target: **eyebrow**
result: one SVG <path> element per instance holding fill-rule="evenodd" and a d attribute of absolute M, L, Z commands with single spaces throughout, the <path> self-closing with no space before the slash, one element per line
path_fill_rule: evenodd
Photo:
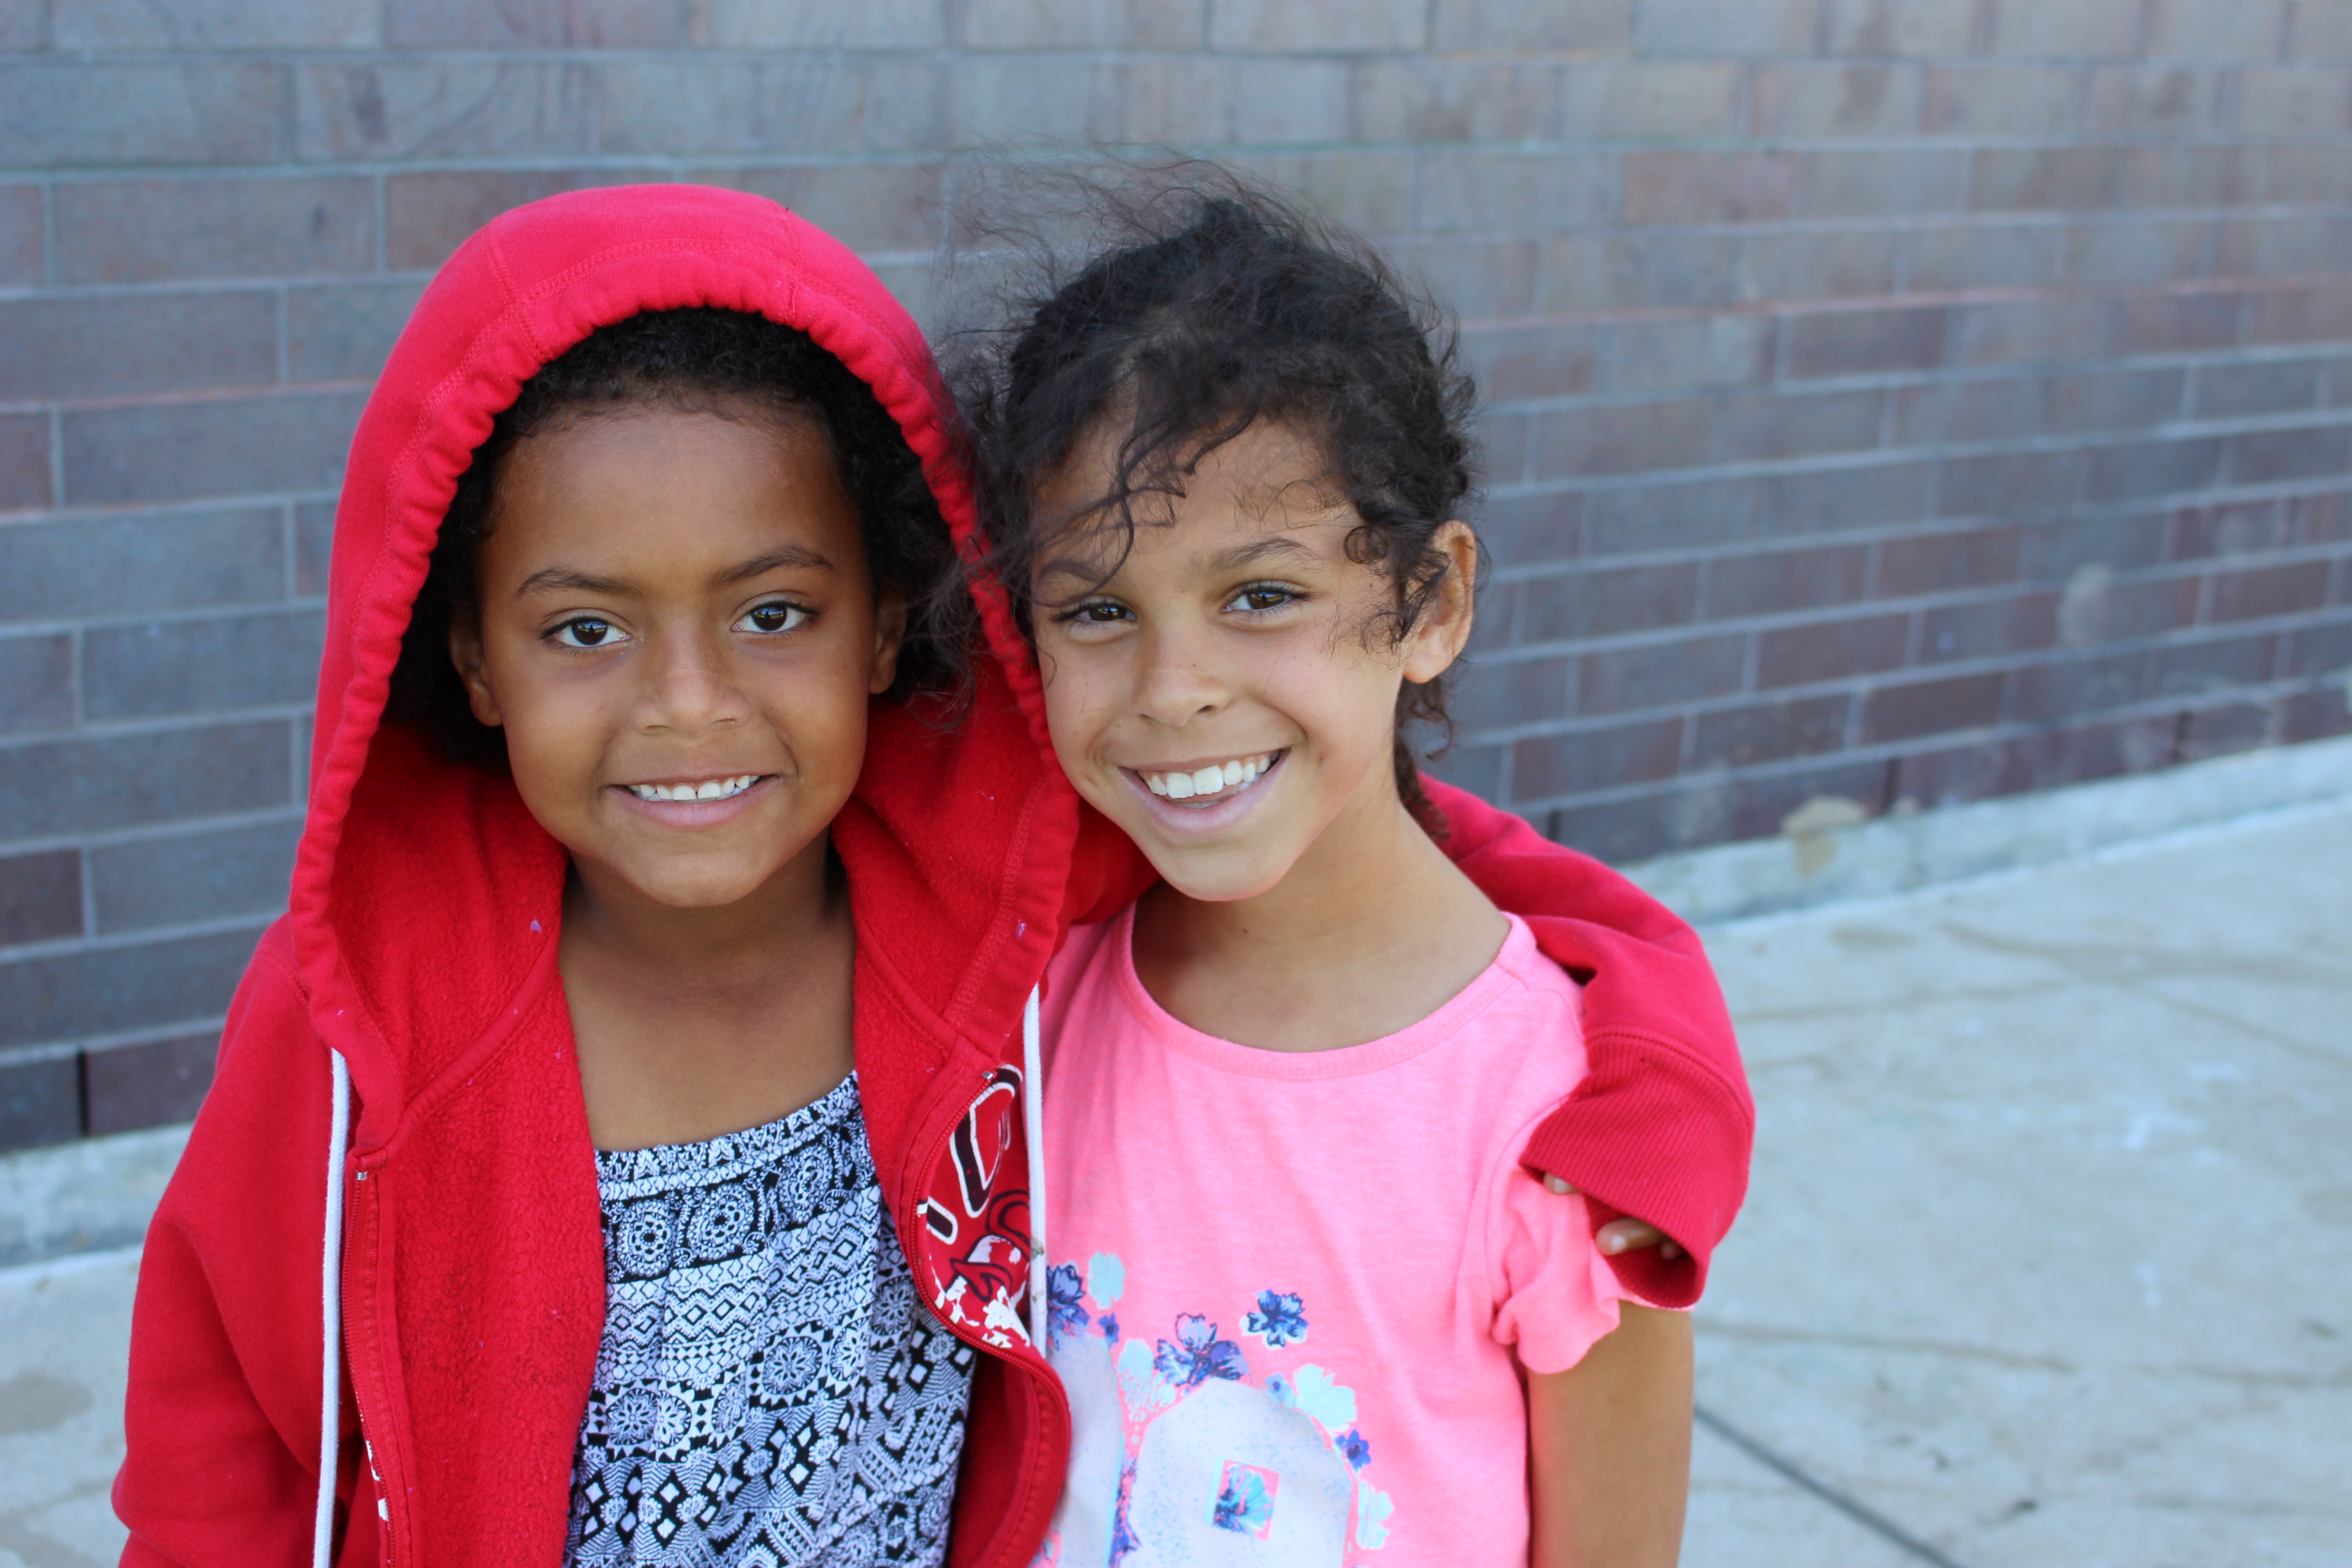
<path fill-rule="evenodd" d="M 835 565 L 821 552 L 803 546 L 792 545 L 761 554 L 716 574 L 713 585 L 725 586 L 752 579 L 776 570 L 791 568 L 837 572 Z M 620 595 L 632 592 L 632 585 L 623 581 L 559 566 L 543 569 L 526 577 L 516 591 L 516 598 L 551 592 L 574 592 L 603 595 Z"/>
<path fill-rule="evenodd" d="M 1218 555 L 1211 563 L 1212 569 L 1220 572 L 1237 570 L 1268 559 L 1281 557 L 1302 557 L 1310 562 L 1319 559 L 1318 553 L 1307 545 L 1284 536 L 1275 536 L 1234 548 Z"/>

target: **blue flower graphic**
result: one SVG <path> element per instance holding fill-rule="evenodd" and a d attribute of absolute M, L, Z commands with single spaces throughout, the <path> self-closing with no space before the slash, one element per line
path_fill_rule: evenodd
<path fill-rule="evenodd" d="M 1257 1296 L 1258 1310 L 1248 1313 L 1245 1321 L 1246 1331 L 1262 1337 L 1270 1347 L 1278 1348 L 1306 1340 L 1308 1328 L 1300 1295 L 1265 1290 Z"/>
<path fill-rule="evenodd" d="M 1370 1443 L 1356 1430 L 1351 1428 L 1336 1439 L 1338 1451 L 1354 1469 L 1362 1470 L 1370 1461 L 1371 1456 Z"/>
<path fill-rule="evenodd" d="M 1154 1366 L 1158 1373 L 1180 1389 L 1192 1387 L 1212 1377 L 1238 1381 L 1246 1372 L 1246 1364 L 1239 1345 L 1217 1337 L 1217 1326 L 1198 1314 L 1179 1314 L 1175 1325 L 1179 1342 L 1159 1340 L 1155 1347 Z"/>
<path fill-rule="evenodd" d="M 1070 1263 L 1052 1267 L 1048 1276 L 1048 1318 L 1054 1342 L 1057 1343 L 1066 1334 L 1076 1335 L 1087 1326 L 1091 1319 L 1082 1305 L 1084 1291 L 1077 1268 Z"/>
<path fill-rule="evenodd" d="M 1116 1317 L 1111 1313 L 1107 1311 L 1098 1315 L 1097 1321 L 1106 1340 L 1110 1342 L 1116 1344 L 1119 1337 L 1119 1330 Z"/>
<path fill-rule="evenodd" d="M 1255 1469 L 1239 1465 L 1230 1465 L 1215 1505 L 1212 1521 L 1217 1527 L 1240 1533 L 1259 1534 L 1265 1531 L 1270 1520 L 1274 1500 L 1268 1495 L 1263 1478 Z"/>

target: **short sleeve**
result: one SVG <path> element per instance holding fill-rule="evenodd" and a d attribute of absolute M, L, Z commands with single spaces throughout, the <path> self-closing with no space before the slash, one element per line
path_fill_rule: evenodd
<path fill-rule="evenodd" d="M 1565 1371 L 1617 1325 L 1624 1289 L 1594 1244 L 1584 1197 L 1552 1194 L 1515 1156 L 1489 1185 L 1487 1225 L 1489 1267 L 1496 1306 L 1492 1337 L 1515 1350 L 1519 1362 L 1529 1373 L 1549 1373 Z"/>

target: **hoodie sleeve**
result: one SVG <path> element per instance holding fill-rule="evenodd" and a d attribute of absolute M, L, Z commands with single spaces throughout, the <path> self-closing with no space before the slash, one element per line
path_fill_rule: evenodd
<path fill-rule="evenodd" d="M 282 922 L 266 934 L 232 1002 L 213 1085 L 147 1235 L 135 1300 L 125 1414 L 127 1454 L 112 1491 L 115 1510 L 131 1532 L 121 1561 L 125 1567 L 309 1562 L 316 1498 L 321 1318 L 320 1284 L 331 1096 L 327 1049 L 312 1029 Z M 356 1423 L 345 1394 L 340 1489 L 347 1503 L 359 1464 Z M 373 1562 L 373 1547 L 345 1540 L 341 1560 Z"/>
<path fill-rule="evenodd" d="M 1524 1155 L 1528 1165 L 1565 1178 L 1585 1193 L 1595 1228 L 1627 1213 L 1647 1221 L 1684 1246 L 1685 1257 L 1670 1261 L 1645 1248 L 1611 1259 L 1622 1280 L 1639 1299 L 1662 1307 L 1685 1307 L 1699 1299 L 1713 1248 L 1728 1230 L 1746 1192 L 1755 1117 L 1728 1014 L 1700 941 L 1689 926 L 1621 875 L 1591 858 L 1544 838 L 1524 821 L 1434 779 L 1424 786 L 1451 825 L 1444 849 L 1497 906 L 1527 920 L 1544 952 L 1583 983 L 1588 1073 L 1580 1084 L 1536 1131 Z"/>

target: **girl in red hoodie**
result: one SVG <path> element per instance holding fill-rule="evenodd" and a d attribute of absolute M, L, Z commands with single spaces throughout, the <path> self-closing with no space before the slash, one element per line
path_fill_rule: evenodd
<path fill-rule="evenodd" d="M 1145 234 L 1097 257 L 1033 309 L 979 406 L 1008 581 L 1025 584 L 1055 750 L 1076 790 L 1132 837 L 1164 879 L 1122 913 L 1076 934 L 1048 972 L 1042 1191 L 1033 1187 L 1052 1359 L 1075 1407 L 1070 1479 L 1037 1568 L 1128 1568 L 1205 1562 L 1515 1568 L 1671 1568 L 1679 1552 L 1692 1406 L 1689 1320 L 1647 1304 L 1613 1273 L 1576 1199 L 1550 1195 L 1527 1163 L 1532 1136 L 1586 1071 L 1580 993 L 1528 921 L 1501 908 L 1437 847 L 1450 828 L 1419 779 L 1409 727 L 1445 720 L 1444 676 L 1468 642 L 1479 542 L 1461 515 L 1472 481 L 1471 384 L 1425 311 L 1369 247 L 1240 185 L 1160 194 Z"/>
<path fill-rule="evenodd" d="M 1148 874 L 1125 839 L 1084 815 L 1051 759 L 1033 665 L 1002 596 L 983 582 L 960 723 L 910 696 L 905 676 L 941 645 L 908 618 L 945 534 L 969 548 L 975 518 L 934 371 L 914 324 L 845 249 L 770 202 L 666 185 L 577 193 L 503 215 L 444 266 L 394 349 L 357 431 L 338 512 L 308 816 L 289 912 L 265 937 L 231 1007 L 214 1088 L 148 1237 L 134 1322 L 126 1460 L 114 1491 L 132 1563 L 552 1563 L 564 1560 L 1026 1563 L 1063 1487 L 1069 1407 L 1030 1338 L 1024 1009 L 1073 917 L 1124 904 Z M 1691 1289 L 1745 1169 L 1746 1111 L 1718 1003 L 1688 984 L 1695 947 L 1664 911 L 1473 802 L 1449 795 L 1459 852 L 1498 898 L 1615 897 L 1580 939 L 1597 995 L 1622 977 L 1622 1058 L 1663 1049 L 1690 1062 L 1684 1093 L 1722 1117 L 1688 1172 L 1639 1199 L 1692 1253 L 1679 1268 Z M 1641 1133 L 1675 1096 L 1608 1090 L 1560 1109 L 1561 1173 L 1595 1193 L 1654 1165 Z"/>

